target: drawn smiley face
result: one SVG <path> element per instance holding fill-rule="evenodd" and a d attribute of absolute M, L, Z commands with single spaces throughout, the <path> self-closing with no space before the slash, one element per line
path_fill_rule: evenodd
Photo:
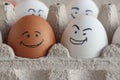
<path fill-rule="evenodd" d="M 43 3 L 37 0 L 25 0 L 21 1 L 18 5 L 17 4 L 15 8 L 16 18 L 18 20 L 24 16 L 31 15 L 35 15 L 40 16 L 45 19 L 47 19 L 48 11 L 49 10 L 47 6 Z"/>
<path fill-rule="evenodd" d="M 71 10 L 71 17 L 74 19 L 76 19 L 78 15 L 82 13 L 82 10 L 81 12 L 79 7 L 72 7 Z M 84 9 L 84 14 L 87 15 L 93 14 L 93 11 L 88 9 L 86 9 L 85 11 Z"/>
<path fill-rule="evenodd" d="M 40 15 L 44 14 L 44 11 L 40 9 L 36 10 L 34 8 L 30 8 L 29 10 L 28 8 L 28 13 L 32 14 L 33 15 L 42 16 Z"/>
<path fill-rule="evenodd" d="M 82 45 L 86 42 L 88 41 L 87 32 L 88 31 L 92 31 L 92 29 L 90 28 L 86 28 L 82 30 L 81 30 L 79 26 L 75 24 L 76 25 L 71 26 L 74 28 L 75 28 L 74 35 L 79 35 L 80 30 L 82 32 L 82 36 L 85 36 L 83 37 L 85 38 L 80 40 L 79 38 L 79 40 L 73 37 L 73 36 L 69 38 L 69 40 L 72 44 L 77 45 Z"/>
<path fill-rule="evenodd" d="M 69 16 L 69 21 L 70 21 L 79 17 L 81 16 L 79 15 L 89 15 L 93 16 L 97 18 L 99 13 L 99 10 L 97 6 L 94 2 L 95 1 L 89 0 L 86 4 L 86 1 L 84 0 L 73 0 L 73 2 L 72 0 L 70 4 L 68 4 L 67 8 L 68 18 Z"/>
<path fill-rule="evenodd" d="M 24 31 L 26 32 L 23 32 L 21 36 L 25 37 L 29 39 L 34 38 L 38 38 L 38 40 L 41 34 L 39 31 L 33 31 L 33 35 L 31 35 L 29 31 Z M 29 48 L 35 48 L 41 45 L 44 41 L 44 39 L 40 40 L 38 43 L 34 44 L 27 44 L 23 42 L 25 41 L 20 41 L 20 45 L 22 45 Z"/>
<path fill-rule="evenodd" d="M 61 42 L 63 45 L 63 46 L 67 48 L 70 54 L 70 56 L 78 59 L 81 58 L 93 58 L 99 56 L 99 55 L 104 47 L 108 44 L 108 41 L 107 36 L 105 30 L 103 26 L 97 18 L 92 16 L 86 15 L 81 15 L 80 18 L 78 18 L 74 20 L 71 21 L 68 25 L 63 33 L 61 40 Z"/>
<path fill-rule="evenodd" d="M 16 55 L 21 57 L 32 58 L 36 58 L 44 56 L 46 56 L 48 49 L 56 42 L 54 33 L 51 27 L 47 22 L 47 21 L 40 17 L 35 15 L 30 15 L 26 16 L 17 21 L 13 26 L 9 33 L 8 38 L 8 43 L 14 50 Z"/>

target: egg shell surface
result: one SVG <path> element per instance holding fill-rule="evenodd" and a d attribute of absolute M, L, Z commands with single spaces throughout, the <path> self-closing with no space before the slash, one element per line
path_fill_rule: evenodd
<path fill-rule="evenodd" d="M 99 56 L 101 51 L 102 51 L 102 49 L 108 45 L 108 41 L 107 36 L 105 30 L 103 26 L 96 18 L 92 16 L 87 15 L 85 16 L 81 16 L 81 17 L 74 20 L 69 23 L 62 36 L 61 43 L 67 48 L 68 48 L 69 51 L 71 56 L 75 58 L 92 58 L 97 57 Z"/>
<path fill-rule="evenodd" d="M 16 55 L 21 57 L 30 58 L 37 58 L 42 57 L 48 54 L 47 53 L 47 52 L 50 47 L 56 42 L 54 33 L 51 27 L 47 22 L 47 21 L 42 18 L 38 16 L 33 15 L 29 15 L 27 16 L 26 16 L 17 21 L 12 27 L 9 33 L 8 38 L 8 43 L 14 50 Z"/>
<path fill-rule="evenodd" d="M 78 15 L 79 17 L 82 13 L 82 16 L 84 13 L 84 15 L 88 14 L 86 15 L 91 15 L 95 17 L 97 17 L 99 13 L 99 10 L 97 6 L 93 0 L 73 0 L 73 2 L 72 0 L 70 4 L 68 4 L 67 8 L 68 16 L 70 21 L 77 18 Z"/>
<path fill-rule="evenodd" d="M 24 16 L 28 15 L 32 15 L 33 14 L 39 16 L 40 16 L 45 19 L 47 19 L 48 11 L 49 10 L 47 6 L 42 2 L 41 2 L 38 0 L 24 0 L 22 1 L 16 5 L 15 10 L 17 20 L 18 20 Z"/>

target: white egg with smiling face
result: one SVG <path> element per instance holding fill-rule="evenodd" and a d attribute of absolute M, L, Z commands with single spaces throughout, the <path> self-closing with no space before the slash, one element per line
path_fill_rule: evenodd
<path fill-rule="evenodd" d="M 29 15 L 35 15 L 40 16 L 45 19 L 47 19 L 48 11 L 48 7 L 43 3 L 37 0 L 23 0 L 23 1 L 17 4 L 15 8 L 16 18 L 19 19 L 24 16 Z"/>
<path fill-rule="evenodd" d="M 91 16 L 87 16 L 89 15 L 85 16 L 81 16 L 80 18 L 74 20 L 70 23 L 69 23 L 62 36 L 61 43 L 67 48 L 68 48 L 69 51 L 71 56 L 75 58 L 93 58 L 99 56 L 102 49 L 107 45 L 108 45 L 108 41 L 107 36 L 105 30 L 103 26 L 95 17 Z"/>
<path fill-rule="evenodd" d="M 70 21 L 77 18 L 77 16 L 82 15 L 80 14 L 88 15 L 92 15 L 96 17 L 98 16 L 99 12 L 99 10 L 97 6 L 94 2 L 93 0 L 72 0 L 74 1 L 70 1 L 72 2 L 67 6 L 68 16 L 70 20 Z"/>

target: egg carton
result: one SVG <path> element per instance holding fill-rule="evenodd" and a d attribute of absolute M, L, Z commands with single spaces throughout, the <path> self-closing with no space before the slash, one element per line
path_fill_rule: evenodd
<path fill-rule="evenodd" d="M 99 58 L 85 59 L 75 59 L 71 57 L 70 57 L 68 49 L 63 46 L 63 45 L 59 43 L 54 45 L 50 48 L 50 49 L 47 56 L 36 59 L 33 59 L 23 58 L 15 56 L 13 49 L 8 45 L 6 44 L 0 44 L 0 79 L 3 80 L 120 80 L 120 58 L 119 60 L 120 54 L 120 46 L 118 45 L 112 44 L 108 46 L 101 52 L 101 56 L 97 57 Z M 12 7 L 8 6 L 10 7 L 6 9 L 7 8 L 0 7 L 0 11 L 2 9 L 5 15 L 4 18 L 5 23 L 1 23 L 2 26 L 6 26 L 6 24 L 8 24 L 9 19 L 14 21 L 15 19 L 11 16 L 9 15 L 13 15 L 12 13 L 8 12 L 9 18 L 7 15 L 6 17 L 8 9 Z M 11 25 L 13 22 L 10 24 Z M 60 8 L 59 6 L 58 8 Z M 63 6 L 62 8 L 64 8 Z M 64 25 L 66 25 L 65 23 Z"/>
<path fill-rule="evenodd" d="M 103 55 L 104 56 L 96 58 L 90 59 L 75 59 L 71 57 L 70 56 L 68 50 L 64 46 L 60 44 L 56 44 L 50 49 L 48 54 L 46 57 L 42 57 L 37 59 L 33 59 L 23 58 L 15 56 L 13 51 L 12 48 L 5 44 L 1 44 L 3 45 L 0 45 L 0 76 L 1 80 L 119 80 L 120 78 L 120 59 L 114 56 L 115 57 L 110 57 L 109 54 Z M 117 46 L 111 45 L 111 49 L 110 46 L 106 48 L 103 52 L 105 51 L 107 54 L 107 50 L 110 54 L 110 51 L 112 54 L 118 51 L 118 53 L 120 53 L 119 50 L 113 50 L 117 48 L 115 47 Z"/>

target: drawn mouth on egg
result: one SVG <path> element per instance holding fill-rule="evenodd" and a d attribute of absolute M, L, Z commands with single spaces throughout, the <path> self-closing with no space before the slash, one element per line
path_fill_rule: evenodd
<path fill-rule="evenodd" d="M 85 43 L 86 41 L 87 43 L 87 37 L 83 40 L 77 40 L 71 37 L 70 38 L 70 42 L 75 45 L 81 45 Z"/>
<path fill-rule="evenodd" d="M 44 41 L 44 39 L 42 39 L 42 41 L 35 45 L 29 45 L 25 44 L 22 40 L 20 43 L 20 45 L 22 45 L 29 48 L 35 48 L 41 45 Z"/>

